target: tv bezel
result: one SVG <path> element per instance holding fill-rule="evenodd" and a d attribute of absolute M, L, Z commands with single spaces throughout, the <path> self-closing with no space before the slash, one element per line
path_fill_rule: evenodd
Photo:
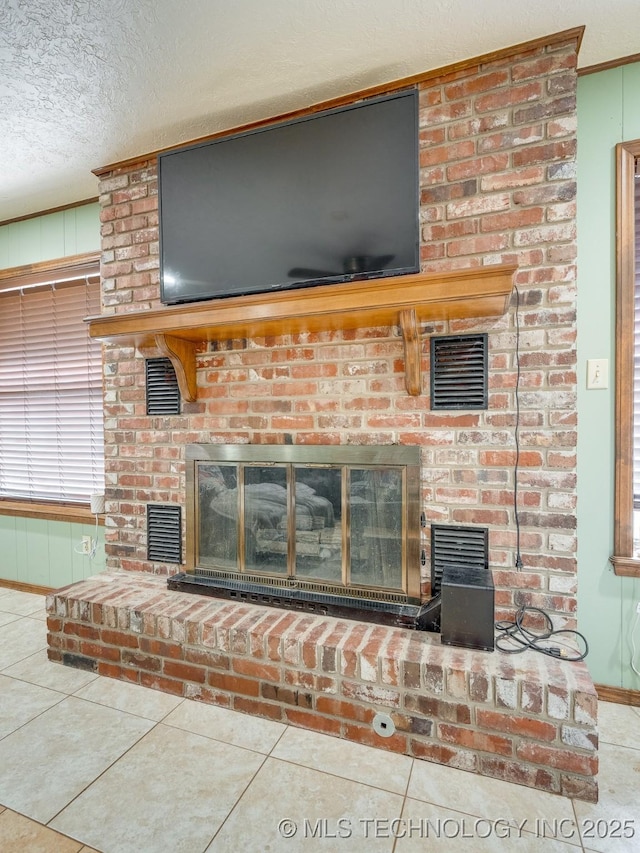
<path fill-rule="evenodd" d="M 419 91 L 417 87 L 411 87 L 347 103 L 329 109 L 309 111 L 286 120 L 273 119 L 256 127 L 224 133 L 193 143 L 179 146 L 160 152 L 157 160 L 158 186 L 160 301 L 166 305 L 174 305 L 277 293 L 324 285 L 329 285 L 359 281 L 371 281 L 416 273 L 420 273 L 420 230 L 419 211 L 420 205 L 419 156 Z M 353 273 L 345 273 L 265 286 L 259 289 L 251 288 L 245 291 L 240 290 L 229 293 L 218 293 L 187 295 L 180 298 L 165 298 L 164 287 L 163 225 L 162 212 L 162 162 L 164 158 L 184 152 L 227 142 L 240 138 L 261 133 L 270 133 L 291 125 L 320 119 L 335 114 L 361 108 L 401 97 L 411 97 L 414 107 L 415 146 L 413 160 L 413 198 L 406 203 L 414 206 L 414 261 L 411 265 Z"/>

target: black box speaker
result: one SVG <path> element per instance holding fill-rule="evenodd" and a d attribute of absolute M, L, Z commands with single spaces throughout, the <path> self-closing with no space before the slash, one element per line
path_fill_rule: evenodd
<path fill-rule="evenodd" d="M 444 567 L 441 588 L 441 642 L 450 645 L 482 650 L 494 651 L 494 586 L 491 570 L 470 566 L 466 567 L 457 565 Z"/>

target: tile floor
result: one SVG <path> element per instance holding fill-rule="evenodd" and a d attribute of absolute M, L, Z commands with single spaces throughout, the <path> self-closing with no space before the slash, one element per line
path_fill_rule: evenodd
<path fill-rule="evenodd" d="M 601 703 L 600 801 L 597 806 L 582 803 L 214 707 L 53 664 L 47 660 L 44 598 L 0 587 L 0 851 L 26 853 L 129 853 L 220 853 L 224 851 L 394 851 L 400 853 L 436 848 L 451 851 L 550 851 L 640 851 L 640 708 Z"/>

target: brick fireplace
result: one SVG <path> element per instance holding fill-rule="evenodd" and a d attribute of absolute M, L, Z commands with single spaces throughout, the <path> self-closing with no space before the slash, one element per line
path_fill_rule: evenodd
<path fill-rule="evenodd" d="M 256 335 L 203 338 L 194 348 L 197 392 L 177 416 L 147 416 L 145 401 L 145 357 L 163 354 L 153 334 L 110 336 L 104 348 L 107 574 L 58 592 L 50 601 L 50 658 L 138 683 L 547 790 L 592 800 L 597 797 L 596 697 L 584 663 L 567 664 L 530 653 L 517 657 L 441 646 L 437 635 L 194 596 L 166 589 L 166 579 L 182 566 L 147 559 L 147 507 L 151 504 L 185 506 L 185 447 L 192 444 L 408 446 L 420 448 L 424 567 L 420 585 L 423 600 L 430 598 L 429 529 L 431 524 L 487 527 L 498 619 L 511 618 L 521 604 L 545 609 L 559 628 L 576 626 L 576 260 L 575 190 L 577 33 L 558 34 L 411 81 L 420 88 L 421 265 L 424 273 L 478 272 L 497 264 L 515 266 L 516 292 L 504 314 L 424 321 L 417 331 L 421 372 L 429 377 L 429 339 L 437 335 L 479 332 L 489 335 L 488 407 L 484 410 L 432 411 L 429 393 L 406 393 L 407 338 L 397 323 L 342 328 L 338 325 Z M 103 315 L 115 321 L 159 309 L 157 177 L 155 155 L 101 169 Z M 378 713 L 392 719 L 394 734 L 381 738 L 371 726 Z M 516 483 L 516 429 L 519 453 Z"/>

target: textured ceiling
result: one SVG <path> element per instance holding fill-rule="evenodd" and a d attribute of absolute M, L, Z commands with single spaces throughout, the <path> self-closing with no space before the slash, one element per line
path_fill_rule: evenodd
<path fill-rule="evenodd" d="M 0 0 L 0 221 L 97 196 L 97 179 L 90 173 L 93 168 L 280 113 L 585 24 L 586 28 L 578 63 L 581 68 L 640 52 L 639 0 L 433 0 Z"/>

